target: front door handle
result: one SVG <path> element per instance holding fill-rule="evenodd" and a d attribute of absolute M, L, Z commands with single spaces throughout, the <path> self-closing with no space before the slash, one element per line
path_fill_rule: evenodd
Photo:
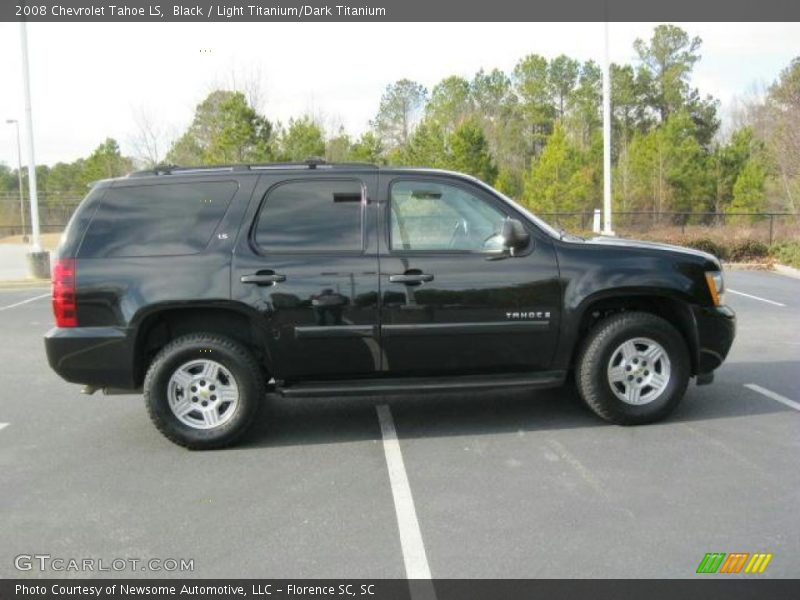
<path fill-rule="evenodd" d="M 286 276 L 281 274 L 276 274 L 272 272 L 266 273 L 259 272 L 254 274 L 246 275 L 241 276 L 240 281 L 247 284 L 266 285 L 272 285 L 279 282 L 283 282 L 286 280 Z"/>
<path fill-rule="evenodd" d="M 435 275 L 419 273 L 420 274 L 400 274 L 390 275 L 389 281 L 393 283 L 416 284 L 433 281 Z"/>

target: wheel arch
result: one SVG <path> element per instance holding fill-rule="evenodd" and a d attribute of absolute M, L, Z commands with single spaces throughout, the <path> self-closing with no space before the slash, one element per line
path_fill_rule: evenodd
<path fill-rule="evenodd" d="M 271 360 L 265 327 L 261 323 L 261 317 L 250 308 L 237 303 L 227 302 L 223 303 L 169 304 L 156 307 L 144 314 L 138 315 L 132 324 L 135 331 L 133 338 L 133 367 L 134 379 L 137 386 L 142 384 L 147 369 L 159 350 L 172 340 L 187 334 L 204 332 L 226 336 L 243 344 L 250 350 L 268 374 L 271 370 Z"/>
<path fill-rule="evenodd" d="M 569 351 L 569 367 L 573 366 L 584 340 L 592 328 L 608 316 L 627 311 L 635 311 L 653 314 L 664 319 L 676 328 L 683 338 L 689 350 L 692 376 L 698 372 L 699 364 L 699 343 L 696 323 L 693 313 L 685 300 L 673 294 L 651 290 L 617 290 L 613 292 L 600 292 L 585 299 L 573 312 L 569 319 L 572 324 L 572 330 L 569 334 L 573 342 Z"/>

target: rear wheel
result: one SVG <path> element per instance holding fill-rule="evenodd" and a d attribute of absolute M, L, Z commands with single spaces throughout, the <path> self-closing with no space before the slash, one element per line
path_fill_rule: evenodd
<path fill-rule="evenodd" d="M 680 333 L 666 320 L 648 313 L 627 312 L 612 316 L 602 321 L 588 334 L 576 363 L 576 383 L 579 393 L 585 402 L 596 414 L 609 421 L 624 425 L 649 423 L 662 419 L 675 409 L 685 393 L 691 370 L 687 346 Z"/>
<path fill-rule="evenodd" d="M 161 350 L 148 369 L 144 384 L 145 402 L 151 419 L 162 434 L 175 443 L 191 449 L 208 449 L 224 447 L 233 443 L 250 427 L 265 396 L 264 377 L 256 361 L 248 350 L 237 342 L 219 335 L 198 333 L 178 338 Z"/>

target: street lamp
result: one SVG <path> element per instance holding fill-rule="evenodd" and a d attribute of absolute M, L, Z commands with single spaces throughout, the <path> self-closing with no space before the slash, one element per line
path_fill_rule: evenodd
<path fill-rule="evenodd" d="M 11 124 L 15 125 L 16 130 L 18 173 L 18 182 L 20 202 L 20 212 L 22 231 L 22 238 L 23 242 L 27 242 L 25 211 L 24 206 L 23 176 L 22 173 L 21 148 L 20 138 L 19 121 L 15 119 L 7 119 L 5 124 Z"/>

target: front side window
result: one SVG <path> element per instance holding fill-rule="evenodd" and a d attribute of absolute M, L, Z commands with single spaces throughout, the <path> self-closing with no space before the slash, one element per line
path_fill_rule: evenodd
<path fill-rule="evenodd" d="M 391 246 L 392 251 L 442 251 L 497 252 L 503 249 L 502 228 L 506 215 L 485 200 L 460 187 L 429 181 L 398 181 L 392 185 L 390 194 Z"/>
<path fill-rule="evenodd" d="M 279 185 L 269 192 L 260 213 L 254 234 L 255 243 L 266 252 L 275 251 L 279 252 L 310 251 L 326 252 L 335 251 L 357 251 L 362 249 L 362 220 L 363 190 L 360 182 L 352 180 L 320 180 L 316 181 L 295 181 Z"/>

